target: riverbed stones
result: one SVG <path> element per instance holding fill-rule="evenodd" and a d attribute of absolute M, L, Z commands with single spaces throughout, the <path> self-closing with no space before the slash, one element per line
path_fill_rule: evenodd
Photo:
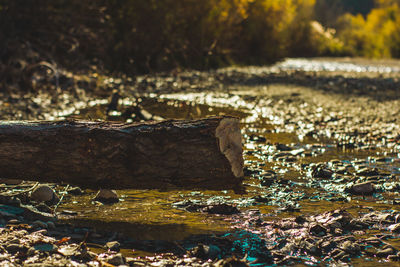
<path fill-rule="evenodd" d="M 400 223 L 396 223 L 398 224 L 394 224 L 390 226 L 389 225 L 389 230 L 390 230 L 395 233 L 400 233 Z"/>
<path fill-rule="evenodd" d="M 46 223 L 42 221 L 39 220 L 35 221 L 32 223 L 33 227 L 38 228 L 47 229 L 48 227 L 47 223 Z"/>
<path fill-rule="evenodd" d="M 356 195 L 370 195 L 375 192 L 375 187 L 373 183 L 369 182 L 364 182 L 362 183 L 358 183 L 351 185 L 348 189 L 349 192 Z"/>
<path fill-rule="evenodd" d="M 376 176 L 380 174 L 378 169 L 376 168 L 370 169 L 372 168 L 363 168 L 359 170 L 356 174 L 359 176 L 364 176 L 368 177 L 372 176 Z"/>
<path fill-rule="evenodd" d="M 113 265 L 118 266 L 124 265 L 126 263 L 125 259 L 122 255 L 121 253 L 116 253 L 118 254 L 108 256 L 106 259 L 106 262 Z"/>
<path fill-rule="evenodd" d="M 57 203 L 59 199 L 55 192 L 50 186 L 46 185 L 39 185 L 32 191 L 30 195 L 31 199 L 32 199 L 38 202 L 55 203 Z"/>
<path fill-rule="evenodd" d="M 281 72 L 271 74 L 263 68 L 248 69 L 248 67 L 218 70 L 212 72 L 183 72 L 172 75 L 168 74 L 138 77 L 137 82 L 129 83 L 133 87 L 129 93 L 136 93 L 138 86 L 149 92 L 167 92 L 186 90 L 199 91 L 204 97 L 212 94 L 203 90 L 217 92 L 218 88 L 235 89 L 238 86 L 252 85 L 246 91 L 268 84 L 268 89 L 254 97 L 248 103 L 255 107 L 253 115 L 272 120 L 274 130 L 262 129 L 249 135 L 266 136 L 279 136 L 279 133 L 292 133 L 304 139 L 305 143 L 311 142 L 314 145 L 304 146 L 303 140 L 272 140 L 272 144 L 279 142 L 290 144 L 291 150 L 277 152 L 276 145 L 266 144 L 267 138 L 249 138 L 259 146 L 258 150 L 245 151 L 245 157 L 259 157 L 261 159 L 249 161 L 246 167 L 246 179 L 257 186 L 261 179 L 259 173 L 272 167 L 287 182 L 276 182 L 278 179 L 268 181 L 262 192 L 255 192 L 263 197 L 253 202 L 264 209 L 264 205 L 282 206 L 284 202 L 303 200 L 315 202 L 313 205 L 320 205 L 316 202 L 322 199 L 330 202 L 323 202 L 323 209 L 328 210 L 331 202 L 332 206 L 351 207 L 355 200 L 360 202 L 355 205 L 361 210 L 357 218 L 349 218 L 343 210 L 311 216 L 307 206 L 301 216 L 291 219 L 292 213 L 282 214 L 277 217 L 274 214 L 263 217 L 250 216 L 246 213 L 247 205 L 252 205 L 240 198 L 238 207 L 246 207 L 241 209 L 243 214 L 224 215 L 224 220 L 236 220 L 234 226 L 242 232 L 250 230 L 276 246 L 271 246 L 272 256 L 270 260 L 278 266 L 278 263 L 304 264 L 304 258 L 310 266 L 328 263 L 340 265 L 356 255 L 351 247 L 357 243 L 361 249 L 361 257 L 375 258 L 378 250 L 385 250 L 386 238 L 399 237 L 397 227 L 390 227 L 399 222 L 398 211 L 392 211 L 388 213 L 371 213 L 375 206 L 368 208 L 364 205 L 376 201 L 383 201 L 386 206 L 386 196 L 381 197 L 380 192 L 399 192 L 399 187 L 387 187 L 388 179 L 398 183 L 399 177 L 387 177 L 383 175 L 385 168 L 398 164 L 399 139 L 398 99 L 388 87 L 399 89 L 397 80 L 359 77 L 365 73 L 346 73 L 345 77 L 337 74 L 321 75 L 321 73 Z M 4 96 L 2 99 L 11 99 L 13 108 L 19 112 L 8 112 L 7 105 L 0 105 L 6 119 L 49 118 L 48 115 L 65 109 L 65 105 L 54 110 L 54 107 L 46 106 L 45 101 L 40 101 L 40 109 L 32 108 L 32 99 L 50 99 L 48 95 L 30 96 L 25 100 L 17 96 Z M 222 267 L 229 263 L 226 259 L 205 262 L 199 259 L 176 256 L 176 258 L 166 259 L 159 255 L 145 260 L 130 260 L 130 265 L 174 266 L 178 262 L 182 265 L 198 264 L 198 266 L 220 263 Z M 308 171 L 309 162 L 329 160 L 338 147 L 346 152 L 346 156 L 327 164 L 324 168 L 334 173 L 326 175 L 322 172 L 309 179 L 305 172 Z M 375 185 L 378 194 L 365 198 L 365 191 L 360 194 L 343 190 L 347 187 L 370 181 Z M 74 265 L 85 264 L 58 254 L 66 262 L 31 258 L 25 264 Z M 299 240 L 307 240 L 307 246 L 304 247 L 308 251 L 318 253 L 318 245 L 323 253 L 316 262 L 298 246 Z M 188 210 L 202 212 L 206 205 L 212 205 L 198 199 L 188 206 Z M 319 224 L 328 231 L 326 235 L 320 236 L 309 232 L 311 223 Z M 396 258 L 398 254 L 386 256 L 394 251 L 379 251 L 378 255 L 382 255 L 384 261 Z M 27 221 L 19 215 L 12 218 L 18 218 L 18 223 L 6 227 L 16 229 Z M 290 81 L 295 87 L 284 86 L 276 87 L 274 83 Z M 317 88 L 301 87 L 301 95 L 294 97 L 295 90 L 300 91 L 298 85 L 313 86 L 317 84 Z M 384 157 L 389 160 L 370 160 L 362 157 L 376 154 L 376 158 Z M 70 232 L 59 229 L 56 232 L 59 240 Z M 370 228 L 375 235 L 383 238 L 366 239 Z M 378 92 L 391 102 L 376 101 Z M 379 89 L 372 92 L 365 90 L 371 83 Z M 363 173 L 364 170 L 375 170 L 371 166 L 377 167 L 379 175 L 371 172 Z M 367 254 L 365 246 L 372 246 L 373 254 Z M 90 82 L 96 85 L 100 81 L 89 76 Z M 240 238 L 232 239 L 240 250 Z M 2 215 L 5 223 L 12 217 L 8 215 Z M 329 139 L 328 145 L 314 144 Z M 290 158 L 288 152 L 300 162 L 297 164 Z M 248 245 L 257 237 L 245 239 Z M 260 147 L 271 145 L 271 152 Z M 306 149 L 306 152 L 297 154 L 296 149 Z M 344 236 L 355 235 L 354 239 L 343 239 Z M 76 97 L 64 98 L 71 103 Z M 292 220 L 296 223 L 287 222 L 279 224 L 283 220 Z M 366 99 L 357 97 L 356 94 L 363 94 Z M 23 111 L 29 105 L 30 113 Z M 258 251 L 267 251 L 266 248 L 257 248 Z M 66 103 L 60 96 L 57 101 Z M 288 248 L 286 255 L 281 247 Z M 262 107 L 262 113 L 254 112 Z M 211 238 L 205 235 L 203 242 Z M 262 267 L 263 259 L 257 259 Z M 85 236 L 78 236 L 81 242 Z M 76 76 L 78 84 L 83 84 Z M 274 217 L 271 223 L 268 216 Z M 397 153 L 390 154 L 390 149 Z M 361 219 L 365 224 L 358 224 Z M 3 256 L 12 258 L 14 255 Z M 351 208 L 353 214 L 358 214 Z M 250 184 L 251 195 L 253 188 Z M 325 94 L 326 89 L 330 94 Z"/>
<path fill-rule="evenodd" d="M 117 241 L 109 241 L 111 242 L 107 242 L 105 246 L 105 248 L 111 251 L 119 252 L 120 248 L 120 243 Z"/>
<path fill-rule="evenodd" d="M 312 172 L 312 176 L 313 178 L 328 179 L 332 178 L 334 172 L 326 167 L 325 164 L 319 164 L 315 166 Z"/>
<path fill-rule="evenodd" d="M 397 253 L 397 252 L 394 248 L 390 246 L 386 246 L 386 247 L 381 248 L 383 249 L 378 249 L 376 252 L 376 257 L 386 258 L 387 257 L 391 255 L 396 255 Z"/>
<path fill-rule="evenodd" d="M 104 189 L 100 189 L 94 198 L 95 201 L 98 201 L 104 203 L 110 204 L 119 202 L 119 198 L 117 192 L 114 190 Z"/>

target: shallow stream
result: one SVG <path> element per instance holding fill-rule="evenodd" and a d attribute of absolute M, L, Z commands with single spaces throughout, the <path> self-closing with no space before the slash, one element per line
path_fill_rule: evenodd
<path fill-rule="evenodd" d="M 382 211 L 390 213 L 400 207 L 400 167 L 398 129 L 394 126 L 390 133 L 379 132 L 374 135 L 367 134 L 376 130 L 374 125 L 357 124 L 357 120 L 368 120 L 360 110 L 358 114 L 348 108 L 342 108 L 337 100 L 327 101 L 323 92 L 302 86 L 283 84 L 269 84 L 247 85 L 232 83 L 220 91 L 156 94 L 122 99 L 117 110 L 106 115 L 107 101 L 98 101 L 74 114 L 73 118 L 133 121 L 137 118 L 126 112 L 134 105 L 140 105 L 141 109 L 154 118 L 175 119 L 194 119 L 217 115 L 231 115 L 241 118 L 245 164 L 245 178 L 246 194 L 236 194 L 231 191 L 187 191 L 119 190 L 120 203 L 105 205 L 92 201 L 95 192 L 81 196 L 74 196 L 61 204 L 58 212 L 69 211 L 64 219 L 83 226 L 94 226 L 99 229 L 122 232 L 134 240 L 159 240 L 178 241 L 200 234 L 221 234 L 241 230 L 257 234 L 262 240 L 267 238 L 261 227 L 250 224 L 253 214 L 265 221 L 278 221 L 283 218 L 315 215 L 338 209 L 345 209 L 354 216 L 359 216 L 369 211 Z M 400 72 L 398 65 L 368 65 L 337 61 L 315 61 L 302 59 L 283 62 L 268 70 L 279 69 L 303 71 L 326 71 L 396 73 Z M 188 211 L 187 200 L 193 203 L 211 205 L 224 203 L 236 207 L 241 213 L 226 215 L 195 211 Z M 357 234 L 364 237 L 390 235 L 387 240 L 394 248 L 400 249 L 400 237 L 386 228 L 378 232 L 368 229 Z M 378 262 L 386 262 L 387 258 L 379 258 L 362 254 L 352 259 L 352 264 L 374 265 Z M 373 182 L 374 190 L 355 194 L 352 185 L 368 182 Z M 123 254 L 132 257 L 157 254 L 150 251 L 126 249 Z M 301 261 L 308 266 L 320 263 L 323 257 L 310 257 L 311 261 Z M 387 127 L 391 122 L 378 126 L 382 121 L 375 120 L 378 128 Z M 360 106 L 369 109 L 373 108 L 372 103 L 366 105 L 362 102 Z M 359 128 L 357 132 L 350 127 Z"/>

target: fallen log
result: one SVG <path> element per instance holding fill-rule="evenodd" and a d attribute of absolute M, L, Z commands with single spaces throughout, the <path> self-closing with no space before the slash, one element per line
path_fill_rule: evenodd
<path fill-rule="evenodd" d="M 160 122 L 132 123 L 134 124 L 107 122 L 77 121 L 0 122 L 0 178 L 14 178 L 44 182 L 61 182 L 88 188 L 107 188 L 112 189 L 135 188 L 157 188 L 161 189 L 173 187 L 193 189 L 233 189 L 241 183 L 243 174 L 243 162 L 240 129 L 238 119 L 230 117 L 214 117 L 188 121 L 172 120 Z"/>

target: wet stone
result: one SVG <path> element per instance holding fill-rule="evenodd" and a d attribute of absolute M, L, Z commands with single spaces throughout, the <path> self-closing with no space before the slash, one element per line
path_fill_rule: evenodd
<path fill-rule="evenodd" d="M 364 169 L 360 169 L 356 174 L 359 176 L 375 176 L 379 175 L 379 172 L 376 168 L 372 169 L 366 168 L 362 168 Z"/>
<path fill-rule="evenodd" d="M 40 212 L 52 213 L 53 211 L 49 206 L 42 202 L 40 203 L 39 204 L 35 206 L 37 210 L 42 211 Z"/>
<path fill-rule="evenodd" d="M 228 204 L 222 203 L 223 204 L 219 204 L 211 205 L 209 206 L 204 208 L 203 211 L 211 214 L 215 214 L 230 215 L 240 213 L 240 211 L 234 206 Z"/>
<path fill-rule="evenodd" d="M 396 233 L 400 233 L 400 223 L 392 225 L 388 228 L 393 232 Z"/>
<path fill-rule="evenodd" d="M 295 218 L 295 222 L 298 224 L 304 224 L 307 220 L 302 216 L 298 216 Z"/>
<path fill-rule="evenodd" d="M 325 253 L 330 251 L 336 248 L 337 247 L 337 243 L 333 241 L 324 241 L 326 242 L 322 242 L 320 246 L 321 248 L 322 249 L 323 249 Z"/>
<path fill-rule="evenodd" d="M 365 182 L 363 183 L 358 183 L 351 186 L 348 190 L 351 193 L 357 195 L 371 195 L 375 190 L 375 189 L 374 185 L 370 182 Z"/>
<path fill-rule="evenodd" d="M 12 219 L 8 220 L 7 224 L 18 224 L 21 222 L 17 219 Z"/>
<path fill-rule="evenodd" d="M 48 225 L 46 223 L 39 220 L 38 220 L 36 221 L 35 221 L 32 223 L 33 227 L 38 228 L 47 229 Z"/>
<path fill-rule="evenodd" d="M 105 248 L 111 251 L 119 252 L 120 248 L 120 243 L 117 241 L 110 241 L 112 242 L 107 242 L 105 246 Z"/>
<path fill-rule="evenodd" d="M 315 178 L 328 179 L 332 178 L 334 172 L 333 171 L 328 169 L 323 165 L 317 165 L 313 171 L 312 172 L 312 177 Z"/>
<path fill-rule="evenodd" d="M 251 135 L 249 139 L 251 141 L 259 143 L 264 143 L 268 140 L 265 137 L 261 136 Z"/>
<path fill-rule="evenodd" d="M 378 257 L 382 257 L 383 258 L 387 257 L 391 255 L 396 255 L 397 251 L 391 247 L 387 247 L 387 248 L 378 249 L 376 252 L 376 256 Z"/>
<path fill-rule="evenodd" d="M 117 194 L 115 190 L 102 189 L 98 191 L 98 192 L 94 198 L 95 201 L 98 201 L 104 203 L 110 204 L 119 202 L 119 199 Z"/>
<path fill-rule="evenodd" d="M 10 244 L 20 244 L 20 239 L 16 238 L 13 239 L 7 242 Z"/>
<path fill-rule="evenodd" d="M 340 248 L 350 254 L 359 254 L 361 250 L 361 248 L 358 244 L 348 240 L 348 241 L 343 242 L 340 246 Z"/>
<path fill-rule="evenodd" d="M 13 254 L 14 253 L 25 251 L 27 251 L 27 248 L 24 246 L 20 244 L 10 244 L 6 246 L 6 249 L 8 252 Z"/>
<path fill-rule="evenodd" d="M 279 143 L 277 144 L 276 145 L 276 149 L 280 151 L 290 151 L 294 149 L 284 144 Z"/>
<path fill-rule="evenodd" d="M 77 187 L 73 187 L 68 190 L 68 194 L 75 195 L 82 195 L 84 192 L 81 188 Z"/>
<path fill-rule="evenodd" d="M 47 222 L 46 222 L 48 229 L 53 230 L 57 229 L 56 228 L 55 224 L 53 223 L 55 222 L 49 221 Z"/>
<path fill-rule="evenodd" d="M 276 182 L 276 178 L 274 177 L 262 177 L 261 184 L 263 186 L 270 186 L 274 183 Z"/>
<path fill-rule="evenodd" d="M 119 254 L 111 255 L 111 256 L 107 258 L 106 262 L 113 265 L 117 266 L 124 265 L 125 263 L 125 258 L 121 255 L 123 254 L 117 253 Z"/>
<path fill-rule="evenodd" d="M 230 266 L 241 267 L 245 267 L 250 266 L 245 262 L 247 261 L 235 258 L 230 258 L 226 259 L 222 259 L 216 262 L 213 266 L 218 267 L 226 267 Z"/>
<path fill-rule="evenodd" d="M 190 256 L 199 258 L 204 260 L 211 259 L 216 259 L 221 252 L 221 249 L 218 247 L 214 245 L 207 245 L 199 244 L 199 245 L 192 249 L 189 253 Z"/>
<path fill-rule="evenodd" d="M 319 236 L 323 236 L 327 234 L 328 230 L 326 228 L 319 224 L 311 224 L 310 228 L 309 229 L 310 233 L 312 233 L 314 235 Z"/>
<path fill-rule="evenodd" d="M 30 198 L 38 202 L 46 202 L 54 204 L 58 202 L 59 199 L 55 192 L 52 188 L 47 185 L 40 185 L 34 189 L 31 193 Z"/>

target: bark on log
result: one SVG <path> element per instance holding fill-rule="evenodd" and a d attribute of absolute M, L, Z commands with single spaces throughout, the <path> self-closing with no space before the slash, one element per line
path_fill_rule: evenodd
<path fill-rule="evenodd" d="M 14 178 L 44 182 L 62 182 L 89 188 L 108 188 L 112 189 L 135 188 L 161 188 L 178 187 L 194 189 L 233 189 L 241 183 L 243 174 L 243 162 L 240 129 L 238 119 L 230 117 L 214 117 L 205 119 L 189 121 L 172 120 L 160 122 L 127 124 L 123 123 L 76 121 L 40 122 L 0 122 L 0 178 Z"/>

